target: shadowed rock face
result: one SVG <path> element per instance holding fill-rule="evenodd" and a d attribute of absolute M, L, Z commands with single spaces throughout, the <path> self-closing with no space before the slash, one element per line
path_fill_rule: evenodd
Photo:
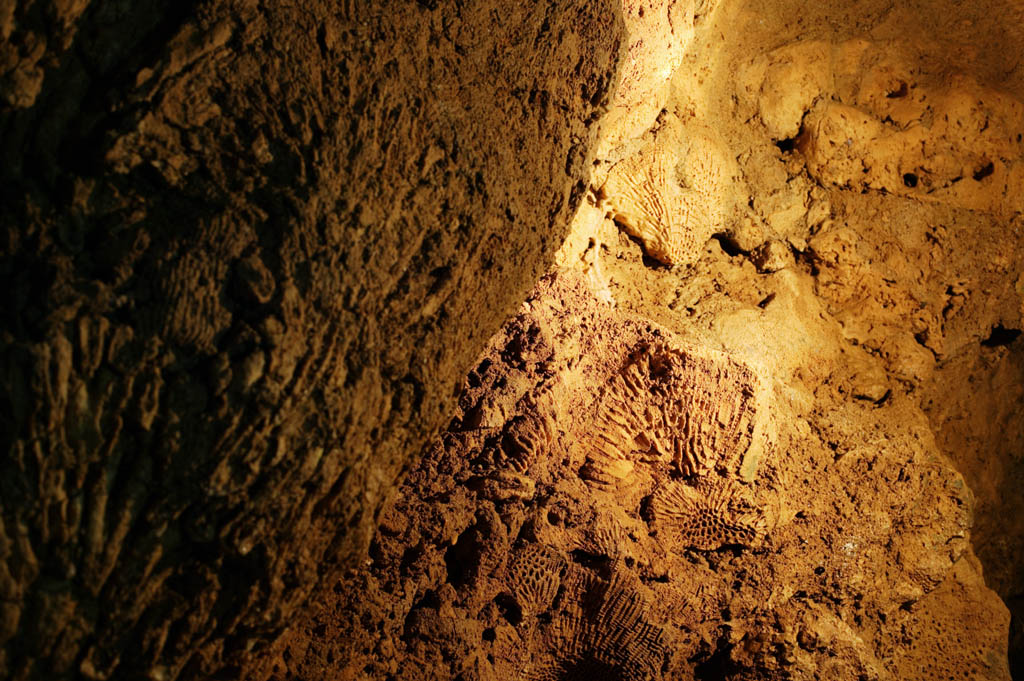
<path fill-rule="evenodd" d="M 307 2 L 291 5 L 241 1 L 127 2 L 0 2 L 0 225 L 0 278 L 6 298 L 0 335 L 0 678 L 192 678 L 241 675 L 322 582 L 362 554 L 379 509 L 399 474 L 450 410 L 457 382 L 493 331 L 536 280 L 562 237 L 583 192 L 597 121 L 613 90 L 623 31 L 615 3 Z"/>
<path fill-rule="evenodd" d="M 1024 442 L 1022 147 L 1024 7 L 1019 0 L 822 0 L 625 0 L 518 3 L 406 0 L 391 3 L 121 0 L 0 0 L 0 319 L 0 678 L 181 679 L 821 679 L 1007 678 L 1005 642 L 1021 651 Z M 555 270 L 536 282 L 559 243 Z"/>

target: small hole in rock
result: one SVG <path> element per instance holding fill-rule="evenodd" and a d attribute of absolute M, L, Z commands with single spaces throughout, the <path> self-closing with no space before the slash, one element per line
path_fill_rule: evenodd
<path fill-rule="evenodd" d="M 994 171 L 994 162 L 989 162 L 975 171 L 972 176 L 975 181 L 979 181 L 992 175 Z"/>
<path fill-rule="evenodd" d="M 731 674 L 737 670 L 736 665 L 730 659 L 730 648 L 727 639 L 723 638 L 718 641 L 716 649 L 711 655 L 702 660 L 694 667 L 693 678 L 697 681 L 705 681 L 730 678 Z M 691 661 L 698 661 L 698 657 Z"/>
<path fill-rule="evenodd" d="M 734 257 L 743 253 L 738 244 L 726 235 L 724 234 L 717 234 L 711 237 L 717 241 L 724 252 L 731 257 Z"/>
<path fill-rule="evenodd" d="M 789 153 L 793 151 L 796 147 L 796 138 L 787 138 L 785 139 L 777 140 L 775 144 L 781 152 L 785 153 Z"/>
<path fill-rule="evenodd" d="M 900 81 L 898 87 L 886 94 L 887 98 L 892 99 L 901 98 L 907 96 L 909 91 L 908 86 L 906 82 Z"/>
<path fill-rule="evenodd" d="M 509 594 L 500 594 L 493 600 L 498 606 L 502 616 L 511 626 L 516 626 L 522 622 L 523 616 L 521 607 L 514 598 Z"/>
<path fill-rule="evenodd" d="M 1020 329 L 1007 328 L 997 324 L 992 330 L 989 337 L 981 342 L 984 347 L 998 347 L 1010 345 L 1019 338 L 1022 332 Z"/>
<path fill-rule="evenodd" d="M 919 179 L 917 175 L 913 173 L 905 173 L 903 176 L 903 181 L 905 185 L 910 188 L 916 187 Z"/>

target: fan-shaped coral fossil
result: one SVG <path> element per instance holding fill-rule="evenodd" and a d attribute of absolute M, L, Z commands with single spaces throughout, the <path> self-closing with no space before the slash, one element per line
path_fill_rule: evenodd
<path fill-rule="evenodd" d="M 659 343 L 638 348 L 606 386 L 589 432 L 577 445 L 585 448 L 585 463 L 581 471 L 582 477 L 600 485 L 612 485 L 629 475 L 635 465 L 641 462 L 664 468 L 670 467 L 683 476 L 699 476 L 718 468 L 733 475 L 743 470 L 748 478 L 766 443 L 766 412 L 764 387 L 751 369 L 720 353 Z"/>
<path fill-rule="evenodd" d="M 633 155 L 617 163 L 611 170 L 601 190 L 607 213 L 631 235 L 641 240 L 647 255 L 668 265 L 686 264 L 696 260 L 704 243 L 723 226 L 734 201 L 728 184 L 734 165 L 721 144 L 706 130 L 690 125 L 656 137 Z"/>
<path fill-rule="evenodd" d="M 548 647 L 556 653 L 550 657 L 551 665 L 538 671 L 537 679 L 585 679 L 595 681 L 618 679 L 639 680 L 655 677 L 660 669 L 666 652 L 663 629 L 650 620 L 649 606 L 641 591 L 627 579 L 616 572 L 608 582 L 585 574 L 576 574 L 577 580 L 566 592 L 573 591 L 573 585 L 581 592 L 573 603 L 551 628 L 548 637 Z"/>

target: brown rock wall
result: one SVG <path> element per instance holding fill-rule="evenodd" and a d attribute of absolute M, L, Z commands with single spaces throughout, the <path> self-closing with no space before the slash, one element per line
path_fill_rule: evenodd
<path fill-rule="evenodd" d="M 10 1 L 0 3 L 0 197 L 0 281 L 5 292 L 0 371 L 0 676 L 7 678 L 191 678 L 239 674 L 330 575 L 359 557 L 396 478 L 449 411 L 457 382 L 486 340 L 545 268 L 582 196 L 598 120 L 612 93 L 622 40 L 620 10 L 611 3 L 314 2 Z"/>

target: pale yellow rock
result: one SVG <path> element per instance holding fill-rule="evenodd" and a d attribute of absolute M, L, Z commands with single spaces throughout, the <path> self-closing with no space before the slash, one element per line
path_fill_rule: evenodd
<path fill-rule="evenodd" d="M 751 252 L 763 243 L 766 237 L 764 227 L 760 220 L 748 215 L 739 220 L 729 232 L 732 241 L 739 250 L 746 252 Z"/>
<path fill-rule="evenodd" d="M 1024 212 L 1024 141 L 1018 138 L 1019 121 L 1024 120 L 1024 103 L 963 75 L 918 84 L 909 63 L 893 45 L 855 40 L 836 45 L 834 61 L 821 60 L 814 86 L 786 75 L 807 68 L 808 54 L 821 52 L 821 48 L 785 49 L 770 53 L 768 66 L 756 61 L 747 71 L 751 84 L 747 89 L 771 135 L 793 133 L 796 111 L 803 108 L 799 144 L 813 178 L 833 186 L 858 190 L 874 190 L 974 210 L 1008 214 Z M 820 89 L 816 97 L 809 96 L 814 87 Z M 772 83 L 790 83 L 789 89 Z"/>
<path fill-rule="evenodd" d="M 634 462 L 623 460 L 618 460 L 609 465 L 605 470 L 609 475 L 619 479 L 624 479 L 632 472 L 635 466 Z"/>
<path fill-rule="evenodd" d="M 794 188 L 787 188 L 786 190 L 778 192 L 769 198 L 766 202 L 758 204 L 758 208 L 763 211 L 763 216 L 768 225 L 775 234 L 781 237 L 792 237 L 802 235 L 805 230 L 807 209 L 804 204 L 806 194 Z"/>
<path fill-rule="evenodd" d="M 624 142 L 642 136 L 654 123 L 669 97 L 671 77 L 681 63 L 694 35 L 694 0 L 623 0 L 623 12 L 629 43 L 627 54 L 620 73 L 620 80 L 611 107 L 602 122 L 601 142 L 597 152 L 597 157 L 603 157 Z"/>
<path fill-rule="evenodd" d="M 772 240 L 764 244 L 752 253 L 752 260 L 760 272 L 765 273 L 770 273 L 780 271 L 793 264 L 793 258 L 791 250 L 787 244 L 777 240 Z"/>
<path fill-rule="evenodd" d="M 726 146 L 709 128 L 696 124 L 670 120 L 638 152 L 613 166 L 600 192 L 607 214 L 633 236 L 641 240 L 648 255 L 670 266 L 691 263 L 698 257 L 705 242 L 715 233 L 726 229 L 729 221 L 736 211 L 736 194 L 733 181 L 738 172 L 735 161 L 728 153 Z"/>
<path fill-rule="evenodd" d="M 852 393 L 854 398 L 877 402 L 881 401 L 889 392 L 890 388 L 887 374 L 880 362 L 869 357 L 860 357 L 856 365 L 856 371 L 853 376 Z"/>
<path fill-rule="evenodd" d="M 589 201 L 583 201 L 571 225 L 569 233 L 555 257 L 555 265 L 560 268 L 580 267 L 585 274 L 590 289 L 599 300 L 611 305 L 615 304 L 608 280 L 602 270 L 601 260 L 602 244 L 616 236 L 614 224 L 605 219 L 605 211 Z"/>
<path fill-rule="evenodd" d="M 813 229 L 821 225 L 831 217 L 831 203 L 827 200 L 814 200 L 807 209 L 805 221 L 807 227 Z"/>
<path fill-rule="evenodd" d="M 742 89 L 755 103 L 760 118 L 773 139 L 790 139 L 798 134 L 803 116 L 820 96 L 831 89 L 831 46 L 822 41 L 807 41 L 786 46 L 755 58 L 744 70 L 741 76 Z"/>

